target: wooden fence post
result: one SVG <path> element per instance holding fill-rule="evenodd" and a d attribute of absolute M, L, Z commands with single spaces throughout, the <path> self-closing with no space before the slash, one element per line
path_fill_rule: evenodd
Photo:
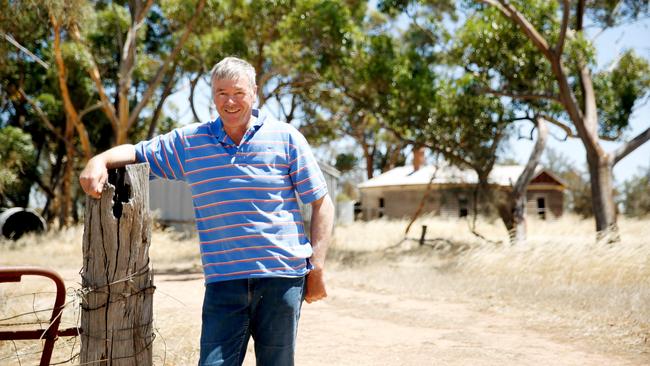
<path fill-rule="evenodd" d="M 100 199 L 87 198 L 86 203 L 83 242 L 83 267 L 81 272 L 84 294 L 82 302 L 80 364 L 151 366 L 153 337 L 152 316 L 154 285 L 148 254 L 151 237 L 151 217 L 149 206 L 148 164 L 133 164 L 122 168 L 109 170 L 109 182 Z"/>
<path fill-rule="evenodd" d="M 426 225 L 422 225 L 422 229 L 421 236 L 419 240 L 419 245 L 424 245 L 425 241 L 426 234 L 427 228 L 427 226 Z"/>

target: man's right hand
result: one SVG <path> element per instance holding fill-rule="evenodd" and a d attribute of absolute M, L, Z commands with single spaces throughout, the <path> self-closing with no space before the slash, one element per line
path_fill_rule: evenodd
<path fill-rule="evenodd" d="M 108 178 L 108 174 L 107 169 L 122 167 L 136 162 L 136 156 L 135 147 L 130 144 L 124 144 L 112 148 L 96 156 L 89 160 L 86 166 L 81 173 L 79 178 L 80 184 L 85 193 L 96 199 L 100 198 L 104 186 Z"/>
<path fill-rule="evenodd" d="M 89 160 L 86 166 L 81 173 L 79 178 L 80 184 L 85 193 L 94 198 L 99 199 L 103 190 L 104 185 L 108 178 L 107 166 L 104 160 L 98 156 Z"/>

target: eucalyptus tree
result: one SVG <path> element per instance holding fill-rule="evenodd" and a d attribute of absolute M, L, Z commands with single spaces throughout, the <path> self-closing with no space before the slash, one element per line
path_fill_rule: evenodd
<path fill-rule="evenodd" d="M 102 109 L 112 128 L 114 137 L 113 143 L 117 145 L 127 142 L 129 130 L 134 127 L 142 118 L 141 114 L 149 105 L 170 70 L 175 63 L 206 5 L 206 0 L 162 2 L 160 8 L 151 0 L 144 1 L 138 0 L 122 4 L 118 2 L 98 2 L 92 10 L 97 15 L 86 20 L 68 15 L 66 6 L 62 9 L 51 6 L 50 19 L 55 35 L 55 43 L 54 54 L 58 54 L 56 43 L 62 25 L 64 25 L 71 42 L 80 47 L 82 62 L 95 86 Z M 75 116 L 74 108 L 66 103 L 66 114 Z M 65 74 L 65 64 L 57 62 L 59 74 Z M 64 83 L 61 81 L 62 94 L 65 102 L 66 96 Z M 67 24 L 61 24 L 59 16 L 67 17 Z M 173 15 L 164 17 L 167 13 Z"/>
<path fill-rule="evenodd" d="M 622 54 L 614 65 L 606 70 L 597 70 L 594 57 L 595 48 L 585 33 L 585 23 L 589 21 L 604 28 L 615 24 L 628 21 L 640 15 L 648 13 L 648 3 L 643 1 L 612 2 L 608 1 L 586 2 L 582 0 L 572 3 L 568 1 L 516 1 L 484 0 L 470 10 L 462 35 L 465 52 L 465 63 L 470 71 L 484 76 L 483 90 L 494 95 L 507 96 L 526 104 L 535 103 L 538 108 L 543 107 L 541 117 L 564 130 L 567 135 L 579 137 L 585 147 L 590 176 L 592 204 L 599 237 L 612 241 L 618 240 L 616 218 L 617 212 L 614 200 L 612 170 L 615 164 L 650 139 L 650 127 L 628 140 L 612 153 L 604 149 L 602 140 L 621 141 L 630 123 L 630 117 L 638 104 L 650 90 L 649 62 L 629 50 Z"/>
<path fill-rule="evenodd" d="M 526 187 L 531 180 L 545 143 L 545 125 L 532 112 L 517 116 L 517 106 L 498 97 L 482 93 L 476 89 L 481 83 L 480 78 L 456 66 L 458 52 L 454 47 L 454 38 L 444 25 L 444 17 L 439 13 L 432 14 L 435 8 L 451 11 L 453 7 L 447 1 L 431 2 L 423 8 L 410 6 L 408 2 L 384 2 L 379 4 L 389 13 L 400 11 L 406 13 L 410 19 L 410 24 L 401 36 L 402 62 L 395 75 L 388 125 L 403 139 L 417 146 L 425 146 L 440 154 L 451 164 L 474 170 L 479 178 L 473 201 L 475 213 L 480 200 L 487 209 L 494 204 L 514 242 L 525 239 L 525 226 L 523 222 L 525 217 Z M 490 189 L 488 179 L 504 141 L 508 135 L 513 122 L 525 119 L 534 122 L 538 128 L 538 138 L 535 149 L 523 173 L 508 193 Z"/>
<path fill-rule="evenodd" d="M 401 61 L 401 57 L 396 39 L 389 34 L 369 32 L 367 23 L 350 34 L 348 41 L 348 52 L 331 61 L 321 80 L 303 95 L 304 100 L 303 109 L 308 117 L 313 123 L 305 128 L 307 135 L 321 134 L 325 130 L 327 137 L 340 137 L 347 136 L 353 138 L 362 152 L 368 179 L 372 178 L 376 169 L 383 171 L 395 166 L 401 158 L 400 154 L 408 143 L 396 138 L 395 134 L 386 127 L 386 117 L 390 108 L 390 100 L 394 86 L 394 76 Z"/>
<path fill-rule="evenodd" d="M 170 1 L 162 4 L 171 8 L 178 7 L 192 10 L 183 12 L 181 17 L 176 19 L 168 17 L 162 22 L 159 17 L 164 14 L 165 8 L 160 8 L 151 0 L 138 0 L 125 3 L 106 1 L 92 4 L 80 1 L 47 2 L 50 23 L 53 31 L 53 52 L 66 121 L 65 138 L 71 140 L 73 127 L 77 132 L 86 160 L 91 156 L 92 150 L 88 134 L 68 87 L 68 83 L 78 81 L 67 77 L 69 67 L 79 67 L 85 70 L 94 87 L 98 104 L 113 132 L 112 144 L 117 145 L 128 142 L 128 132 L 144 121 L 142 115 L 159 89 L 165 77 L 170 78 L 169 73 L 205 6 L 206 0 L 188 1 Z M 66 223 L 71 213 L 73 169 L 70 163 L 66 165 L 63 179 L 63 217 Z M 77 52 L 75 63 L 66 63 L 63 56 L 65 47 L 74 48 Z M 166 34 L 157 31 L 162 23 L 167 34 L 164 41 L 153 38 Z M 67 150 L 68 162 L 74 161 L 74 150 L 68 145 Z M 162 92 L 162 100 L 170 94 Z"/>
<path fill-rule="evenodd" d="M 205 0 L 179 1 L 156 3 L 149 1 L 111 2 L 61 1 L 5 2 L 0 20 L 3 40 L 0 50 L 4 55 L 0 70 L 3 75 L 2 108 L 7 112 L 2 115 L 3 123 L 19 126 L 32 134 L 41 164 L 51 165 L 50 169 L 43 169 L 43 176 L 50 176 L 49 184 L 38 175 L 35 179 L 54 203 L 51 207 L 49 199 L 46 208 L 58 211 L 61 222 L 67 223 L 73 212 L 74 192 L 74 172 L 79 161 L 90 157 L 94 152 L 128 140 L 128 135 L 146 129 L 146 125 L 160 118 L 160 108 L 168 94 L 169 85 L 174 85 L 177 60 L 198 16 L 205 5 Z M 48 146 L 56 158 L 52 163 L 44 146 Z"/>
<path fill-rule="evenodd" d="M 2 106 L 0 117 L 0 128 L 17 127 L 30 135 L 35 154 L 28 157 L 33 160 L 30 165 L 39 168 L 26 170 L 21 174 L 17 175 L 15 185 L 21 186 L 28 194 L 34 182 L 38 184 L 47 197 L 43 215 L 50 221 L 57 215 L 61 218 L 68 214 L 70 206 L 65 204 L 66 192 L 70 192 L 70 185 L 62 186 L 62 176 L 71 171 L 74 161 L 70 156 L 82 153 L 74 134 L 74 128 L 65 117 L 58 86 L 56 69 L 52 61 L 52 52 L 53 46 L 50 25 L 41 21 L 48 16 L 48 7 L 37 2 L 6 2 L 2 4 L 3 15 L 0 19 L 1 40 L 0 45 L 0 76 L 1 82 L 0 95 Z M 87 103 L 92 94 L 88 83 L 84 83 L 75 69 L 70 71 L 72 82 L 70 86 L 84 115 L 93 109 Z M 74 51 L 67 49 L 62 58 L 74 59 Z M 22 199 L 18 201 L 12 200 L 14 204 L 23 205 L 28 202 Z"/>
<path fill-rule="evenodd" d="M 276 103 L 281 118 L 287 122 L 302 119 L 305 96 L 313 86 L 321 80 L 331 66 L 346 56 L 349 49 L 351 35 L 363 19 L 366 8 L 366 1 L 322 0 L 254 0 L 248 1 L 232 0 L 222 2 L 222 10 L 218 12 L 207 12 L 197 26 L 198 32 L 190 39 L 187 56 L 181 64 L 190 82 L 190 101 L 195 120 L 199 120 L 194 95 L 200 80 L 208 81 L 206 75 L 210 68 L 223 57 L 231 55 L 243 58 L 252 63 L 257 72 L 258 106 L 263 108 L 271 99 Z"/>

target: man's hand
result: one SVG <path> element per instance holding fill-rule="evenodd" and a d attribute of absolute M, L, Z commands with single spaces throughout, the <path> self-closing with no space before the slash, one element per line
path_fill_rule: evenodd
<path fill-rule="evenodd" d="M 94 198 L 99 199 L 101 195 L 104 185 L 108 178 L 107 166 L 103 159 L 96 157 L 89 160 L 86 166 L 81 173 L 79 178 L 80 184 L 85 193 Z"/>
<path fill-rule="evenodd" d="M 323 299 L 327 297 L 327 293 L 325 285 L 324 276 L 323 270 L 319 268 L 311 270 L 308 274 L 307 279 L 305 300 L 307 303 L 311 303 Z"/>
<path fill-rule="evenodd" d="M 85 193 L 94 198 L 99 199 L 101 195 L 104 186 L 108 178 L 108 174 L 107 169 L 122 167 L 136 162 L 136 155 L 134 146 L 130 144 L 124 144 L 112 148 L 96 156 L 89 160 L 86 166 L 81 173 L 79 178 L 80 184 Z"/>
<path fill-rule="evenodd" d="M 314 267 L 307 276 L 305 300 L 310 303 L 326 298 L 327 294 L 324 278 L 324 269 L 327 247 L 331 236 L 334 219 L 334 206 L 328 194 L 321 198 L 311 203 L 312 210 L 311 235 L 311 242 L 313 253 L 309 260 Z"/>

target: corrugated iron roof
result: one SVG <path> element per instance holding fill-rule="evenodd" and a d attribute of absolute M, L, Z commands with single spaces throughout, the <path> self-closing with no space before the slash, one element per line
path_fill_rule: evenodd
<path fill-rule="evenodd" d="M 432 184 L 474 184 L 478 183 L 478 177 L 475 171 L 468 169 L 463 169 L 453 166 L 441 166 L 437 167 L 432 165 L 424 166 L 417 171 L 413 171 L 413 166 L 409 165 L 395 168 L 358 185 L 359 188 L 365 188 L 389 186 L 416 185 L 425 185 L 429 183 L 433 174 L 436 173 Z M 488 178 L 488 183 L 504 186 L 513 186 L 524 169 L 524 165 L 495 165 L 492 170 Z M 538 167 L 536 175 L 540 173 L 543 169 Z"/>

